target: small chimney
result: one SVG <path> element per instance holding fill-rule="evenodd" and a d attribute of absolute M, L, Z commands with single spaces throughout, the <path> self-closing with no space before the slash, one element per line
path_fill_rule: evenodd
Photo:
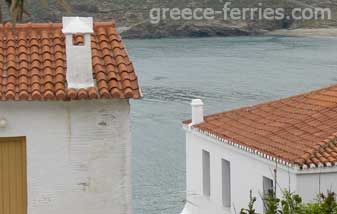
<path fill-rule="evenodd" d="M 204 105 L 201 99 L 193 99 L 191 103 L 192 111 L 192 121 L 191 125 L 195 125 L 204 122 L 204 120 L 203 105 Z"/>
<path fill-rule="evenodd" d="M 62 31 L 65 35 L 66 52 L 67 76 L 67 82 L 69 88 L 82 88 L 93 87 L 94 83 L 92 70 L 91 35 L 93 32 L 93 17 L 63 17 L 63 27 Z M 73 44 L 73 36 L 76 34 L 83 35 L 84 43 L 80 45 Z"/>

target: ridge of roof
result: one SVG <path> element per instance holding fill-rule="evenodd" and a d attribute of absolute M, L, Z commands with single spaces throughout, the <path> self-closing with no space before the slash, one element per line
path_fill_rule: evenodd
<path fill-rule="evenodd" d="M 58 22 L 56 23 L 51 22 L 47 23 L 35 23 L 31 22 L 23 23 L 17 23 L 13 29 L 13 24 L 9 22 L 5 23 L 0 24 L 0 30 L 11 30 L 14 32 L 16 31 L 14 30 L 30 29 L 34 30 L 39 29 L 47 29 L 62 28 L 63 24 Z M 110 20 L 112 21 L 100 22 L 94 21 L 94 28 L 97 27 L 116 27 L 115 22 L 114 20 Z"/>
<path fill-rule="evenodd" d="M 337 164 L 337 84 L 325 88 L 319 89 L 289 97 L 275 100 L 255 105 L 209 115 L 205 117 L 205 122 L 192 126 L 193 128 L 209 133 L 222 139 L 230 140 L 241 145 L 257 150 L 265 154 L 281 159 L 294 165 L 298 165 L 303 168 L 311 168 L 321 166 L 333 166 Z M 186 120 L 182 122 L 186 125 L 192 121 Z"/>

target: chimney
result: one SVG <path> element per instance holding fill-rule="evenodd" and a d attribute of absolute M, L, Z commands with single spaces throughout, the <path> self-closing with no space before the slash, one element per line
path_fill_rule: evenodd
<path fill-rule="evenodd" d="M 191 125 L 195 125 L 204 122 L 203 105 L 204 105 L 201 99 L 193 99 L 191 103 L 192 111 L 192 121 Z"/>
<path fill-rule="evenodd" d="M 92 69 L 92 64 L 91 41 L 91 35 L 93 32 L 93 17 L 63 17 L 63 27 L 62 31 L 65 35 L 66 52 L 67 76 L 67 82 L 69 88 L 84 88 L 93 87 L 94 83 Z M 74 45 L 73 40 L 73 35 L 78 34 L 83 35 L 84 39 L 84 44 Z"/>

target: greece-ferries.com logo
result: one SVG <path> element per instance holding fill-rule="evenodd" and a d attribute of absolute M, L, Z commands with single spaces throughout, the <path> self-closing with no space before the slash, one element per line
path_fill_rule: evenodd
<path fill-rule="evenodd" d="M 264 7 L 263 3 L 258 3 L 258 7 L 247 8 L 243 8 L 231 7 L 232 2 L 226 2 L 223 6 L 222 10 L 217 10 L 213 8 L 152 8 L 150 11 L 150 20 L 152 24 L 157 24 L 161 21 L 170 20 L 213 20 L 217 19 L 230 20 L 294 20 L 331 20 L 331 9 L 329 8 L 312 7 L 298 8 L 292 8 L 290 12 L 283 8 L 278 8 Z"/>

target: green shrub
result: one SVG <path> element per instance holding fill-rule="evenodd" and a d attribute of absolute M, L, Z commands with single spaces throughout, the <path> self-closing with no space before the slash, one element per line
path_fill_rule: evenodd
<path fill-rule="evenodd" d="M 283 199 L 281 201 L 281 210 L 279 210 L 279 213 L 282 214 L 300 214 L 302 210 L 302 200 L 300 196 L 296 194 L 292 193 L 288 191 L 285 191 L 283 195 Z"/>
<path fill-rule="evenodd" d="M 256 214 L 254 207 L 254 203 L 256 202 L 256 197 L 254 197 L 252 196 L 252 192 L 250 189 L 250 200 L 248 205 L 248 209 L 246 209 L 242 208 L 240 212 L 240 214 Z"/>
<path fill-rule="evenodd" d="M 321 213 L 337 214 L 337 210 L 336 195 L 334 192 L 330 192 L 330 191 L 326 194 L 328 195 L 320 194 L 320 208 Z"/>
<path fill-rule="evenodd" d="M 302 206 L 303 214 L 319 214 L 321 213 L 320 204 L 318 203 L 308 203 L 310 204 L 306 204 Z"/>
<path fill-rule="evenodd" d="M 267 214 L 274 214 L 278 213 L 279 203 L 280 203 L 280 199 L 277 198 L 273 195 L 275 194 L 268 194 L 268 195 L 264 197 L 263 202 L 264 200 L 265 212 Z"/>
<path fill-rule="evenodd" d="M 302 203 L 302 198 L 298 195 L 294 193 L 288 191 L 284 191 L 282 199 L 277 198 L 274 194 L 268 194 L 263 198 L 265 209 L 265 214 L 337 214 L 337 207 L 336 194 L 333 192 L 327 192 L 327 194 L 320 194 L 318 198 L 315 202 L 306 204 Z M 256 198 L 252 197 L 252 193 L 250 193 L 250 201 L 247 209 L 241 209 L 240 214 L 256 214 L 254 207 L 254 203 L 256 202 Z"/>

